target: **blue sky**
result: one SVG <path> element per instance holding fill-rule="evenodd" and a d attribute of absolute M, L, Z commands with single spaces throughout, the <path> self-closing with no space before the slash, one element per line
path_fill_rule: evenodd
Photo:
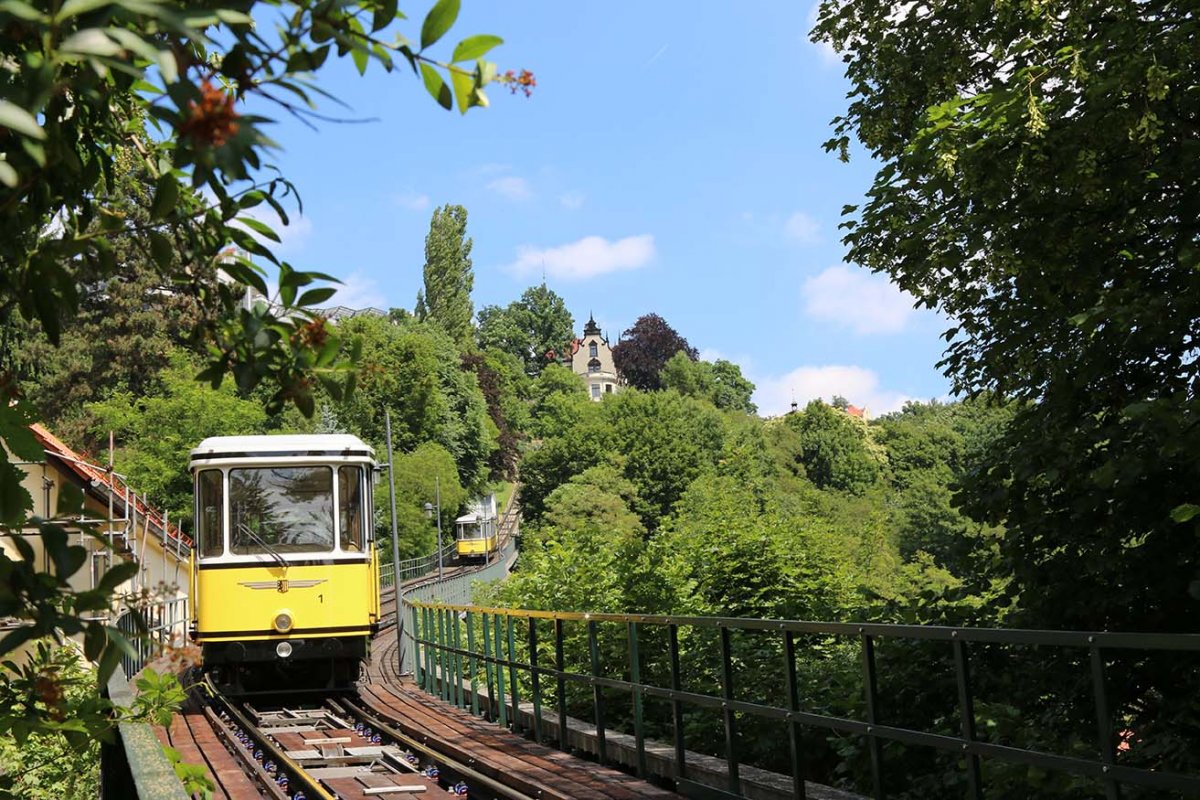
<path fill-rule="evenodd" d="M 447 202 L 465 205 L 474 242 L 475 305 L 506 304 L 543 278 L 564 297 L 580 329 L 591 312 L 613 341 L 643 313 L 658 312 L 707 357 L 733 359 L 759 387 L 756 399 L 763 414 L 781 413 L 791 401 L 841 394 L 877 414 L 898 408 L 904 400 L 945 396 L 948 382 L 936 371 L 945 321 L 919 310 L 883 278 L 844 262 L 837 226 L 842 205 L 859 202 L 875 170 L 861 153 L 845 165 L 822 150 L 833 117 L 844 109 L 847 87 L 837 58 L 806 40 L 814 8 L 804 2 L 575 4 L 467 0 L 443 50 L 470 33 L 496 33 L 507 41 L 490 55 L 502 69 L 531 69 L 539 84 L 529 100 L 497 86 L 488 91 L 493 105 L 461 116 L 438 108 L 407 69 L 389 75 L 374 67 L 361 79 L 349 63 L 330 65 L 320 83 L 351 106 L 347 116 L 378 118 L 366 124 L 320 124 L 316 133 L 283 116 L 270 132 L 285 147 L 273 161 L 300 187 L 305 215 L 284 232 L 282 254 L 297 267 L 331 272 L 347 283 L 339 301 L 352 306 L 412 306 L 421 283 L 424 238 L 433 207 Z"/>

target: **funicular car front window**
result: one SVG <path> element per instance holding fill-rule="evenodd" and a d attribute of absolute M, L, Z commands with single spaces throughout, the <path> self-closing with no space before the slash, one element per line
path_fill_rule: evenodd
<path fill-rule="evenodd" d="M 331 552 L 334 544 L 333 470 L 326 466 L 276 467 L 234 469 L 230 471 L 230 495 L 231 551 L 236 554 L 287 553 Z"/>

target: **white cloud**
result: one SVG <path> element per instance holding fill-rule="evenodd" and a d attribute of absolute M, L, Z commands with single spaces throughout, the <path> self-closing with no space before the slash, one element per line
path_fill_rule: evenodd
<path fill-rule="evenodd" d="M 808 214 L 798 211 L 791 215 L 784 224 L 785 234 L 792 240 L 805 244 L 813 244 L 820 241 L 819 224 Z"/>
<path fill-rule="evenodd" d="M 842 63 L 842 56 L 834 48 L 832 44 L 827 41 L 812 42 L 807 31 L 803 37 L 806 43 L 816 48 L 824 65 L 828 66 Z M 808 17 L 808 31 L 811 31 L 817 22 L 819 13 L 820 3 L 815 3 L 811 8 Z"/>
<path fill-rule="evenodd" d="M 376 281 L 359 271 L 355 271 L 345 278 L 341 285 L 336 285 L 337 292 L 325 305 L 329 307 L 334 306 L 343 306 L 354 309 L 375 308 L 385 310 L 389 307 L 387 300 Z"/>
<path fill-rule="evenodd" d="M 393 201 L 402 208 L 413 211 L 422 211 L 428 208 L 430 204 L 430 197 L 425 194 L 421 194 L 413 192 L 407 192 L 393 195 Z"/>
<path fill-rule="evenodd" d="M 829 365 L 825 366 L 802 366 L 780 377 L 769 377 L 756 380 L 756 391 L 753 398 L 763 416 L 772 416 L 786 413 L 794 400 L 801 409 L 811 400 L 820 399 L 829 402 L 834 395 L 842 395 L 853 405 L 867 407 L 873 417 L 899 410 L 907 401 L 915 399 L 903 393 L 880 388 L 878 374 L 860 366 Z"/>
<path fill-rule="evenodd" d="M 572 210 L 577 210 L 583 206 L 586 199 L 582 192 L 574 191 L 570 191 L 563 194 L 559 198 L 560 204 L 565 208 Z"/>
<path fill-rule="evenodd" d="M 609 273 L 638 269 L 649 263 L 656 255 L 653 235 L 645 234 L 611 241 L 599 236 L 587 236 L 575 242 L 555 247 L 540 248 L 532 245 L 521 245 L 517 251 L 517 260 L 506 268 L 515 275 L 524 276 L 537 273 L 543 269 L 552 277 L 568 280 L 583 280 Z"/>
<path fill-rule="evenodd" d="M 868 274 L 860 269 L 838 264 L 805 281 L 802 291 L 806 312 L 816 318 L 830 321 L 850 328 L 859 334 L 882 333 L 894 333 L 903 330 L 914 311 L 914 299 L 894 286 L 883 277 Z"/>
<path fill-rule="evenodd" d="M 526 200 L 532 196 L 532 191 L 526 179 L 515 176 L 505 176 L 494 180 L 487 184 L 488 189 L 512 200 Z"/>

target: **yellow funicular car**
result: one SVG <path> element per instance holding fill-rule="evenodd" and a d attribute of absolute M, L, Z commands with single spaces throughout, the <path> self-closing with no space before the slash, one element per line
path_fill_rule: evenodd
<path fill-rule="evenodd" d="M 498 549 L 498 524 L 495 497 L 492 493 L 468 503 L 467 512 L 456 519 L 456 553 L 459 561 L 488 561 Z"/>
<path fill-rule="evenodd" d="M 348 687 L 354 683 L 379 619 L 378 566 L 374 558 L 372 489 L 375 464 L 371 447 L 352 435 L 219 436 L 203 440 L 191 453 L 190 468 L 194 476 L 196 545 L 192 584 L 192 636 L 202 647 L 205 666 L 221 684 L 233 690 Z"/>

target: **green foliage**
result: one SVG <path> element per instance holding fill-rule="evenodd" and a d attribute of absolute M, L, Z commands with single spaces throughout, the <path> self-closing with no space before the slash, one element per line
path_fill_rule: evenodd
<path fill-rule="evenodd" d="M 216 787 L 208 775 L 208 770 L 204 764 L 192 764 L 183 761 L 181 753 L 174 748 L 164 745 L 163 750 L 176 775 L 180 779 L 188 798 L 199 796 L 203 800 L 211 800 Z"/>
<path fill-rule="evenodd" d="M 693 479 L 706 470 L 715 468 L 722 455 L 724 417 L 709 404 L 670 391 L 645 393 L 628 389 L 595 404 L 582 395 L 551 393 L 543 403 L 533 426 L 550 435 L 527 454 L 522 464 L 523 506 L 528 517 L 537 521 L 545 509 L 546 496 L 555 488 L 590 467 L 606 463 L 617 465 L 638 491 L 634 508 L 647 528 L 653 530 Z M 548 368 L 542 375 L 557 380 L 556 373 Z"/>
<path fill-rule="evenodd" d="M 636 499 L 636 489 L 611 466 L 597 466 L 583 471 L 553 491 L 545 500 L 544 523 L 523 532 L 522 567 L 498 588 L 498 601 L 518 607 L 579 610 L 602 610 L 620 613 L 639 607 L 646 590 L 642 577 L 643 525 L 630 506 Z"/>
<path fill-rule="evenodd" d="M 34 800 L 90 800 L 99 792 L 99 761 L 100 739 L 105 736 L 110 705 L 100 698 L 96 690 L 95 677 L 77 651 L 71 646 L 52 646 L 44 640 L 38 644 L 25 664 L 5 663 L 0 693 L 5 704 L 5 726 L 0 732 L 0 797 Z M 36 718 L 42 721 L 33 733 L 19 721 Z"/>
<path fill-rule="evenodd" d="M 836 616 L 848 606 L 855 586 L 839 558 L 838 544 L 819 527 L 773 502 L 765 503 L 752 489 L 733 477 L 707 476 L 693 482 L 676 507 L 676 513 L 654 539 L 649 557 L 666 576 L 664 580 L 677 594 L 669 613 L 763 618 L 826 619 Z"/>
<path fill-rule="evenodd" d="M 618 344 L 612 348 L 614 363 L 619 373 L 630 386 L 647 391 L 662 388 L 660 373 L 668 361 L 678 352 L 682 352 L 693 361 L 698 358 L 698 352 L 659 315 L 651 313 L 638 318 L 630 329 L 624 331 Z"/>
<path fill-rule="evenodd" d="M 419 323 L 400 325 L 379 317 L 361 316 L 340 323 L 345 333 L 361 342 L 362 372 L 355 395 L 333 403 L 340 424 L 381 448 L 384 442 L 384 411 L 391 411 L 394 447 L 400 452 L 411 451 L 423 442 L 436 442 L 450 452 L 456 462 L 459 481 L 468 488 L 479 488 L 487 479 L 489 459 L 496 445 L 496 434 L 488 426 L 488 407 L 474 372 L 464 369 L 456 346 L 441 330 Z"/>
<path fill-rule="evenodd" d="M 0 353 L 0 362 L 16 376 L 24 393 L 39 410 L 42 420 L 66 440 L 96 448 L 101 443 L 92 439 L 84 404 L 100 399 L 116 388 L 139 396 L 160 389 L 159 372 L 166 367 L 173 349 L 196 344 L 195 336 L 214 309 L 203 307 L 195 286 L 211 287 L 215 279 L 211 265 L 196 263 L 188 264 L 193 280 L 188 284 L 171 281 L 146 251 L 144 238 L 122 231 L 112 236 L 116 269 L 103 279 L 103 290 L 82 294 L 76 314 L 63 321 L 56 347 L 36 320 L 27 322 L 17 313 L 0 325 L 5 343 Z M 108 198 L 133 223 L 149 220 L 149 206 L 154 188 L 144 171 L 133 173 L 127 158 L 117 161 L 114 190 Z M 182 242 L 172 242 L 173 262 Z"/>
<path fill-rule="evenodd" d="M 495 430 L 495 447 L 489 459 L 490 475 L 493 479 L 507 479 L 515 477 L 519 457 L 520 431 L 528 425 L 530 415 L 524 396 L 528 395 L 530 380 L 524 373 L 518 359 L 507 353 L 493 349 L 484 354 L 464 354 L 462 358 L 463 367 L 474 372 L 487 406 L 488 416 Z"/>
<path fill-rule="evenodd" d="M 704 472 L 714 469 L 720 459 L 724 437 L 724 419 L 709 404 L 670 391 L 645 393 L 634 390 L 626 390 L 607 399 L 601 406 L 612 431 L 611 445 L 613 454 L 621 457 L 623 474 L 635 485 L 640 501 L 636 509 L 649 530 L 656 528 L 660 519 L 666 517 L 692 481 Z"/>
<path fill-rule="evenodd" d="M 474 280 L 471 257 L 472 240 L 466 236 L 467 212 L 463 206 L 449 204 L 434 210 L 425 244 L 424 287 L 417 297 L 416 317 L 441 329 L 464 351 L 473 343 L 474 333 L 472 326 L 473 307 L 471 297 Z"/>
<path fill-rule="evenodd" d="M 531 386 L 532 403 L 530 423 L 528 429 L 534 437 L 547 438 L 564 434 L 593 410 L 595 404 L 588 399 L 583 379 L 566 367 L 558 364 L 548 364 Z"/>
<path fill-rule="evenodd" d="M 987 468 L 963 479 L 973 515 L 1008 527 L 1001 551 L 1015 578 L 1010 590 L 1027 612 L 1027 625 L 1189 631 L 1200 606 L 1195 524 L 1172 518 L 1174 510 L 1195 503 L 1200 469 L 1194 454 L 1200 449 L 1194 332 L 1200 313 L 1200 254 L 1195 233 L 1197 164 L 1194 120 L 1200 111 L 1199 21 L 1188 1 L 1106 6 L 1101 14 L 1089 3 L 955 4 L 896 12 L 894 4 L 877 0 L 824 4 L 814 35 L 844 49 L 851 102 L 828 146 L 845 154 L 854 135 L 881 166 L 862 209 L 848 208 L 848 260 L 887 274 L 900 286 L 953 321 L 943 366 L 959 392 L 1019 400 L 1022 406 Z"/>
<path fill-rule="evenodd" d="M 459 483 L 457 469 L 453 456 L 440 444 L 425 442 L 409 453 L 395 453 L 393 467 L 395 482 L 399 551 L 401 559 L 422 556 L 435 551 L 438 521 L 425 517 L 424 503 L 434 504 L 440 486 L 441 518 L 444 542 L 450 541 L 454 531 L 454 521 L 468 499 L 468 491 Z M 376 504 L 381 514 L 379 525 L 380 534 L 390 536 L 390 508 L 387 498 L 381 493 Z M 390 560 L 391 547 L 384 547 L 385 553 Z"/>
<path fill-rule="evenodd" d="M 495 348 L 515 356 L 521 360 L 526 374 L 537 377 L 548 362 L 548 353 L 560 351 L 574 336 L 574 321 L 562 298 L 544 284 L 526 289 L 520 299 L 505 307 L 485 306 L 479 312 L 478 342 L 481 349 Z"/>
<path fill-rule="evenodd" d="M 707 399 L 719 409 L 755 413 L 758 409 L 751 401 L 755 385 L 742 376 L 740 368 L 731 362 L 720 359 L 712 363 L 693 359 L 680 350 L 665 363 L 658 376 L 662 388 L 674 389 L 682 394 Z"/>
<path fill-rule="evenodd" d="M 216 389 L 195 381 L 196 366 L 183 352 L 177 351 L 170 356 L 170 367 L 158 375 L 162 388 L 150 394 L 139 396 L 124 390 L 113 391 L 106 400 L 85 407 L 95 423 L 93 434 L 97 439 L 107 439 L 107 431 L 113 431 L 119 446 L 114 459 L 117 470 L 159 507 L 168 511 L 175 522 L 190 520 L 192 515 L 192 484 L 187 468 L 190 450 L 206 437 L 222 435 L 245 435 L 265 432 L 267 418 L 261 403 L 241 398 L 229 384 Z"/>
<path fill-rule="evenodd" d="M 860 494 L 868 489 L 879 479 L 882 465 L 879 453 L 870 446 L 868 429 L 860 421 L 815 399 L 807 405 L 803 412 L 789 415 L 785 422 L 798 432 L 799 457 L 804 467 L 806 476 L 819 488 L 827 487 Z"/>

